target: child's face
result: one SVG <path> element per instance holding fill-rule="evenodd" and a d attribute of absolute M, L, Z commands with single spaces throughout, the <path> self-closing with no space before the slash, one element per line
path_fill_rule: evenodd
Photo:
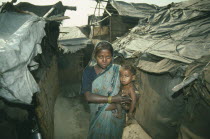
<path fill-rule="evenodd" d="M 120 80 L 121 84 L 125 86 L 126 85 L 130 84 L 134 79 L 134 75 L 130 72 L 130 70 L 121 69 L 120 72 Z"/>
<path fill-rule="evenodd" d="M 108 65 L 109 67 L 110 62 L 111 64 L 112 59 L 112 55 L 110 51 L 106 49 L 102 50 L 100 50 L 97 54 L 95 58 L 96 58 L 97 64 L 100 68 L 105 69 Z"/>

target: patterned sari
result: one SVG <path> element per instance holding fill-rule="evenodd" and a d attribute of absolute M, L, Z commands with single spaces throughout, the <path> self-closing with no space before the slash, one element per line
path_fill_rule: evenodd
<path fill-rule="evenodd" d="M 101 104 L 95 103 L 90 103 L 89 106 L 90 106 L 91 116 L 88 139 L 121 139 L 122 137 L 123 130 L 125 123 L 125 112 L 123 112 L 122 117 L 121 119 L 117 118 L 113 116 L 112 111 L 105 111 L 106 107 L 110 104 L 106 103 Z M 98 74 L 97 78 L 93 81 L 92 86 L 92 93 L 105 96 L 113 96 L 117 94 L 118 94 L 120 88 L 119 73 L 119 65 L 111 64 L 103 73 L 99 74 Z"/>

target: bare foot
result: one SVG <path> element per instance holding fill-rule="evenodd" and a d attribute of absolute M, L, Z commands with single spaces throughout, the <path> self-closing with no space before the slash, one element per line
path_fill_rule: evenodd
<path fill-rule="evenodd" d="M 127 123 L 126 121 L 126 126 L 128 126 L 134 123 L 134 119 L 128 119 Z"/>

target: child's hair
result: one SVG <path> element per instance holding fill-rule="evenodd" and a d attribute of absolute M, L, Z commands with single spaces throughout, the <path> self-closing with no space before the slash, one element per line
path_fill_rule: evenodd
<path fill-rule="evenodd" d="M 110 43 L 106 41 L 101 41 L 103 42 L 99 42 L 96 46 L 94 52 L 94 56 L 95 56 L 102 50 L 109 50 L 110 51 L 112 56 L 113 56 L 113 48 L 111 44 L 112 43 Z"/>
<path fill-rule="evenodd" d="M 125 70 L 129 70 L 133 75 L 136 75 L 136 70 L 133 66 L 129 65 L 122 65 L 121 68 Z"/>

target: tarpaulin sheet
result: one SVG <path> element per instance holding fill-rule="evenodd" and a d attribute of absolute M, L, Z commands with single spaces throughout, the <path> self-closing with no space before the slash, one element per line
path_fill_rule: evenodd
<path fill-rule="evenodd" d="M 138 65 L 136 66 L 139 68 L 144 71 L 150 72 L 151 73 L 155 73 L 162 74 L 175 71 L 178 69 L 181 64 L 175 61 L 167 59 L 164 59 L 158 62 L 153 62 L 144 60 L 140 60 Z"/>
<path fill-rule="evenodd" d="M 162 9 L 157 13 L 151 16 L 148 20 L 146 24 L 141 23 L 137 26 L 132 29 L 129 34 L 120 38 L 113 43 L 115 50 L 122 54 L 125 58 L 129 58 L 136 57 L 137 54 L 143 53 L 147 53 L 155 55 L 161 57 L 183 62 L 186 63 L 190 63 L 197 59 L 210 54 L 210 18 L 210 1 L 206 0 L 204 0 L 197 2 L 184 2 L 172 4 Z"/>
<path fill-rule="evenodd" d="M 111 0 L 110 3 L 117 11 L 120 14 L 118 15 L 126 16 L 142 18 L 148 17 L 152 14 L 157 13 L 160 9 L 161 8 L 155 5 L 151 5 L 144 3 L 128 3 L 121 1 L 119 1 Z"/>
<path fill-rule="evenodd" d="M 38 92 L 39 88 L 35 80 L 31 74 L 27 67 L 36 55 L 42 53 L 41 46 L 41 41 L 45 34 L 44 28 L 46 23 L 38 17 L 27 14 L 23 14 L 10 12 L 0 13 L 0 27 L 1 25 L 0 32 L 0 96 L 11 102 L 25 103 L 27 104 L 31 103 L 33 93 Z"/>
<path fill-rule="evenodd" d="M 87 38 L 78 27 L 63 27 L 61 28 L 60 29 L 60 33 L 58 43 L 59 48 L 63 50 L 63 53 L 74 53 L 79 50 L 84 48 L 87 47 L 87 44 L 91 44 L 91 43 L 90 39 Z"/>

